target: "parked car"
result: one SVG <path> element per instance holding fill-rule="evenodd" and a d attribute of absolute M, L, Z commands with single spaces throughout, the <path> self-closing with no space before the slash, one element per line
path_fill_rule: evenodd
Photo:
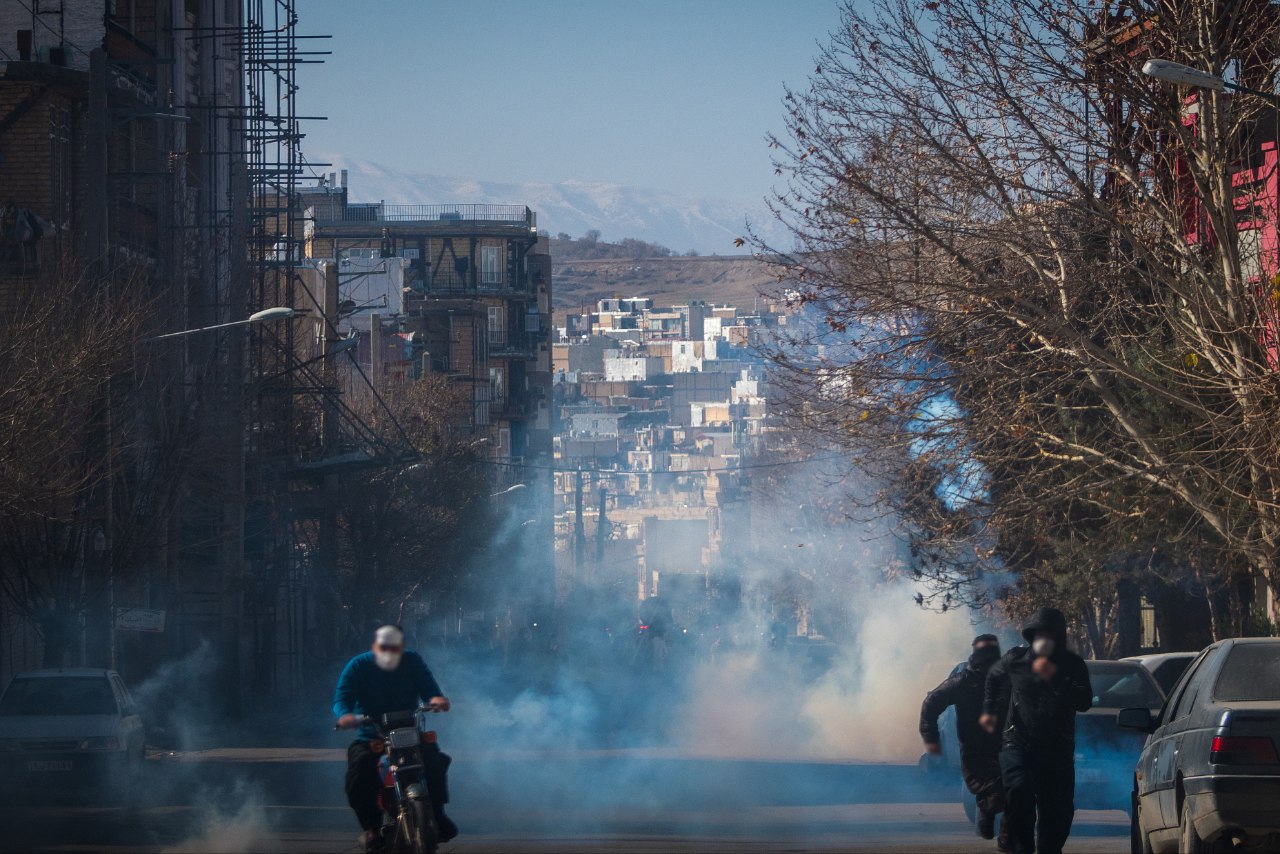
<path fill-rule="evenodd" d="M 1280 847 L 1280 652 L 1280 638 L 1251 638 L 1220 641 L 1201 652 L 1182 676 L 1161 713 L 1155 716 L 1144 709 L 1125 709 L 1120 716 L 1120 724 L 1149 734 L 1133 775 L 1132 844 L 1137 852 L 1226 852 L 1237 846 L 1251 850 L 1275 850 Z"/>
<path fill-rule="evenodd" d="M 1093 692 L 1093 708 L 1076 717 L 1075 779 L 1076 783 L 1075 804 L 1080 809 L 1110 809 L 1130 811 L 1132 807 L 1130 778 L 1132 767 L 1144 744 L 1144 735 L 1118 727 L 1118 717 L 1123 708 L 1144 707 L 1152 714 L 1158 714 L 1166 698 L 1150 671 L 1135 662 L 1090 660 L 1086 662 Z"/>
<path fill-rule="evenodd" d="M 50 784 L 71 788 L 90 787 L 119 800 L 129 797 L 143 766 L 145 743 L 143 725 L 136 707 L 118 674 L 104 669 L 79 668 L 42 670 L 17 674 L 0 697 L 0 781 L 20 792 Z"/>
<path fill-rule="evenodd" d="M 1197 652 L 1167 652 L 1128 657 L 1120 660 L 1139 663 L 1150 671 L 1166 696 L 1170 695 L 1174 686 L 1185 669 L 1198 654 Z"/>
<path fill-rule="evenodd" d="M 1076 782 L 1075 799 L 1077 807 L 1087 809 L 1112 809 L 1130 811 L 1131 805 L 1131 767 L 1144 746 L 1142 734 L 1129 732 L 1116 725 L 1121 709 L 1140 706 L 1157 715 L 1166 697 L 1151 673 L 1140 664 L 1127 661 L 1086 661 L 1094 694 L 1093 709 L 1076 717 Z M 922 758 L 921 766 L 934 771 L 945 770 L 959 775 L 959 749 L 954 720 L 954 708 L 950 708 L 938 719 L 943 753 L 941 758 Z M 961 783 L 961 802 L 970 820 L 976 821 L 976 801 Z M 953 675 L 966 665 L 962 662 L 953 669 Z"/>

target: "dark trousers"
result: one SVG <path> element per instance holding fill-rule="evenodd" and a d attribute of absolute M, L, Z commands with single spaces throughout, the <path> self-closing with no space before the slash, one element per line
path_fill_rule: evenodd
<path fill-rule="evenodd" d="M 1008 827 L 1013 854 L 1060 854 L 1068 838 L 1074 816 L 1074 761 L 1072 752 L 1059 749 L 1047 750 L 1020 745 L 1006 745 L 999 756 L 1006 801 L 1005 821 Z"/>
<path fill-rule="evenodd" d="M 355 741 L 349 747 L 345 786 L 349 804 L 355 813 L 363 830 L 377 830 L 382 824 L 382 814 L 377 802 L 381 782 L 379 778 L 377 766 L 379 755 L 372 752 L 368 741 Z"/>
<path fill-rule="evenodd" d="M 367 741 L 354 741 L 349 748 L 345 786 L 349 804 L 355 813 L 363 830 L 375 830 L 381 827 L 383 819 L 377 800 L 382 783 L 378 773 L 379 754 L 373 753 Z M 448 800 L 447 771 L 452 758 L 443 753 L 434 745 L 427 745 L 422 748 L 424 764 L 424 774 L 438 826 L 444 827 L 446 821 L 442 807 Z"/>
<path fill-rule="evenodd" d="M 1005 811 L 1005 801 L 999 755 L 968 750 L 962 744 L 960 754 L 960 764 L 962 777 L 967 788 L 975 796 L 977 809 L 981 813 L 993 816 Z M 1009 826 L 1007 820 L 1001 823 L 999 834 L 1000 849 L 1005 850 L 1009 845 Z"/>
<path fill-rule="evenodd" d="M 974 751 L 968 751 L 961 747 L 960 764 L 962 777 L 968 789 L 976 798 L 978 810 L 985 813 L 999 813 L 1005 809 L 999 754 L 985 754 Z"/>

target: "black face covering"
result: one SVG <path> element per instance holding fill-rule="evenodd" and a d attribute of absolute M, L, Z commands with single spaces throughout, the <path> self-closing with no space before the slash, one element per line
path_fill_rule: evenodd
<path fill-rule="evenodd" d="M 980 671 L 985 671 L 997 661 L 1000 657 L 1000 651 L 998 646 L 992 645 L 987 645 L 973 650 L 969 658 L 969 664 L 970 668 Z"/>

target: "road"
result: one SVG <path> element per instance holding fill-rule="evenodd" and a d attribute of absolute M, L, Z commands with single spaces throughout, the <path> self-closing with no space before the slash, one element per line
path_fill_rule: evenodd
<path fill-rule="evenodd" d="M 994 852 L 994 844 L 978 839 L 953 798 L 955 787 L 921 785 L 919 771 L 906 765 L 679 759 L 611 753 L 456 758 L 450 812 L 465 833 L 442 850 L 449 852 L 546 852 L 854 852 Z M 342 800 L 340 755 L 332 751 L 219 751 L 152 758 L 148 805 L 130 808 L 70 804 L 56 807 L 44 796 L 25 806 L 0 805 L 0 851 L 289 852 L 358 852 L 356 824 Z M 1127 818 L 1120 812 L 1080 812 L 1068 852 L 1127 852 Z"/>

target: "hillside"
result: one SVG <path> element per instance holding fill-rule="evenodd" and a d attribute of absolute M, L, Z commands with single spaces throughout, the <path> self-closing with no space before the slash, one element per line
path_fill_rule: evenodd
<path fill-rule="evenodd" d="M 695 300 L 751 307 L 762 288 L 767 288 L 775 283 L 774 277 L 763 263 L 751 256 L 726 256 L 582 259 L 557 260 L 553 250 L 553 295 L 558 317 L 562 317 L 565 310 L 594 306 L 597 300 L 616 296 L 651 296 L 659 305 Z"/>

